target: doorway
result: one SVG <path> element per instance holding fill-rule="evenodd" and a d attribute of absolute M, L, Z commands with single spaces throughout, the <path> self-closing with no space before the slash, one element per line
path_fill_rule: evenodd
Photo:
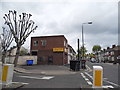
<path fill-rule="evenodd" d="M 53 64 L 53 56 L 48 56 L 48 64 Z"/>

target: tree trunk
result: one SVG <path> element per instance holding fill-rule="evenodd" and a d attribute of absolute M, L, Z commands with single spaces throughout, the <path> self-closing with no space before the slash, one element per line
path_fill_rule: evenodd
<path fill-rule="evenodd" d="M 18 59 L 20 54 L 20 50 L 21 46 L 17 46 L 16 55 L 15 56 L 14 63 L 14 67 L 16 67 L 18 62 Z"/>
<path fill-rule="evenodd" d="M 2 63 L 5 64 L 5 61 L 6 53 L 7 52 L 3 51 L 2 56 Z"/>

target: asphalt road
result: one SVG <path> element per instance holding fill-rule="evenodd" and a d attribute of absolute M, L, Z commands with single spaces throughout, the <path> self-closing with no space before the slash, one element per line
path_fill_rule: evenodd
<path fill-rule="evenodd" d="M 119 81 L 118 74 L 118 65 L 116 65 L 105 63 L 95 63 L 87 62 L 86 65 L 88 66 L 86 70 L 85 71 L 81 71 L 83 70 L 76 72 L 78 73 L 70 74 L 59 74 L 61 75 L 57 74 L 50 75 L 34 74 L 17 73 L 14 73 L 13 82 L 22 82 L 27 84 L 20 88 L 67 88 L 71 89 L 72 88 L 79 90 L 81 89 L 79 88 L 90 88 L 92 87 L 93 79 L 92 80 L 93 76 L 92 66 L 93 67 L 95 65 L 104 67 L 103 68 L 103 86 L 106 86 L 110 88 L 118 88 L 118 79 Z M 67 68 L 60 66 L 45 66 L 45 68 L 42 66 L 38 67 L 40 66 L 29 66 L 29 68 L 27 67 L 23 67 L 27 69 L 27 68 L 32 70 L 41 69 L 44 71 L 48 70 L 52 70 L 52 71 L 54 70 L 58 72 L 60 70 L 64 70 L 62 71 L 69 72 L 66 70 L 68 70 Z M 72 70 L 71 72 L 73 72 Z"/>
<path fill-rule="evenodd" d="M 84 73 L 84 76 L 85 74 L 87 78 L 92 82 L 93 82 L 93 78 L 92 80 L 93 74 L 93 69 L 92 71 L 93 67 L 94 66 L 102 66 L 103 68 L 103 85 L 106 86 L 112 86 L 113 88 L 117 88 L 118 86 L 118 80 L 120 79 L 119 76 L 118 71 L 119 65 L 114 65 L 111 63 L 96 63 L 86 62 L 86 64 L 90 69 L 90 71 Z"/>
<path fill-rule="evenodd" d="M 14 73 L 13 82 L 19 82 L 28 83 L 24 86 L 20 88 L 74 88 L 79 90 L 81 88 L 90 88 L 90 87 L 81 75 L 81 73 L 80 75 L 81 71 L 76 72 L 78 73 L 70 74 L 63 74 L 57 75 L 59 74 L 48 75 L 32 74 L 16 73 Z M 49 69 L 53 70 L 55 68 L 55 70 L 60 71 L 59 70 L 61 69 L 57 68 L 59 69 L 57 70 L 56 66 L 53 66 L 53 68 L 52 67 L 50 68 L 49 66 Z M 37 66 L 34 67 L 34 66 L 32 67 L 31 68 L 35 70 L 35 67 L 37 68 Z M 59 67 L 61 68 L 64 70 L 64 67 Z M 45 71 L 47 68 L 44 68 Z M 71 72 L 73 72 L 72 70 Z"/>

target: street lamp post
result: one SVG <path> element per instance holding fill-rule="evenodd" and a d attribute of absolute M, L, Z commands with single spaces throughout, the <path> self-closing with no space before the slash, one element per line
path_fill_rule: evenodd
<path fill-rule="evenodd" d="M 91 21 L 86 23 L 82 23 L 82 47 L 83 49 L 82 49 L 82 54 L 83 54 L 83 56 L 82 56 L 82 60 L 84 60 L 84 32 L 83 32 L 83 26 L 84 24 L 92 24 L 92 22 Z M 84 63 L 85 64 L 85 63 Z M 84 66 L 85 66 L 85 65 Z"/>

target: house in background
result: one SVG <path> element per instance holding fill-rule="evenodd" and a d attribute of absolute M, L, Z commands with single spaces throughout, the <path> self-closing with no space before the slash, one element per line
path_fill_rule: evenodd
<path fill-rule="evenodd" d="M 21 65 L 27 65 L 27 60 L 33 60 L 33 64 L 37 64 L 37 56 L 31 56 L 28 54 L 28 50 L 26 48 L 22 47 L 21 47 L 20 51 L 20 55 L 18 59 L 18 63 L 16 64 Z M 17 48 L 18 47 L 14 46 L 10 48 L 7 53 L 7 57 L 5 59 L 5 63 L 8 63 L 13 64 L 14 62 L 15 57 Z"/>
<path fill-rule="evenodd" d="M 104 49 L 99 52 L 98 53 L 98 57 L 101 63 L 103 61 L 106 62 L 114 62 L 114 63 L 118 62 L 118 59 L 117 58 L 120 54 L 120 45 L 112 45 L 111 49 L 110 47 L 107 47 L 107 49 Z"/>
<path fill-rule="evenodd" d="M 70 64 L 70 60 L 76 60 L 76 53 L 74 49 L 69 45 L 68 46 L 68 64 Z"/>
<path fill-rule="evenodd" d="M 14 46 L 10 48 L 7 53 L 7 56 L 15 56 L 16 54 L 17 47 L 15 46 Z M 26 48 L 22 47 L 21 47 L 20 51 L 20 55 L 27 55 L 28 54 L 28 50 Z"/>
<path fill-rule="evenodd" d="M 59 35 L 55 36 L 45 36 L 35 37 L 31 37 L 31 51 L 30 49 L 31 55 L 37 55 L 38 59 L 38 64 L 48 64 L 57 65 L 61 65 L 68 64 L 68 42 L 64 35 Z"/>

